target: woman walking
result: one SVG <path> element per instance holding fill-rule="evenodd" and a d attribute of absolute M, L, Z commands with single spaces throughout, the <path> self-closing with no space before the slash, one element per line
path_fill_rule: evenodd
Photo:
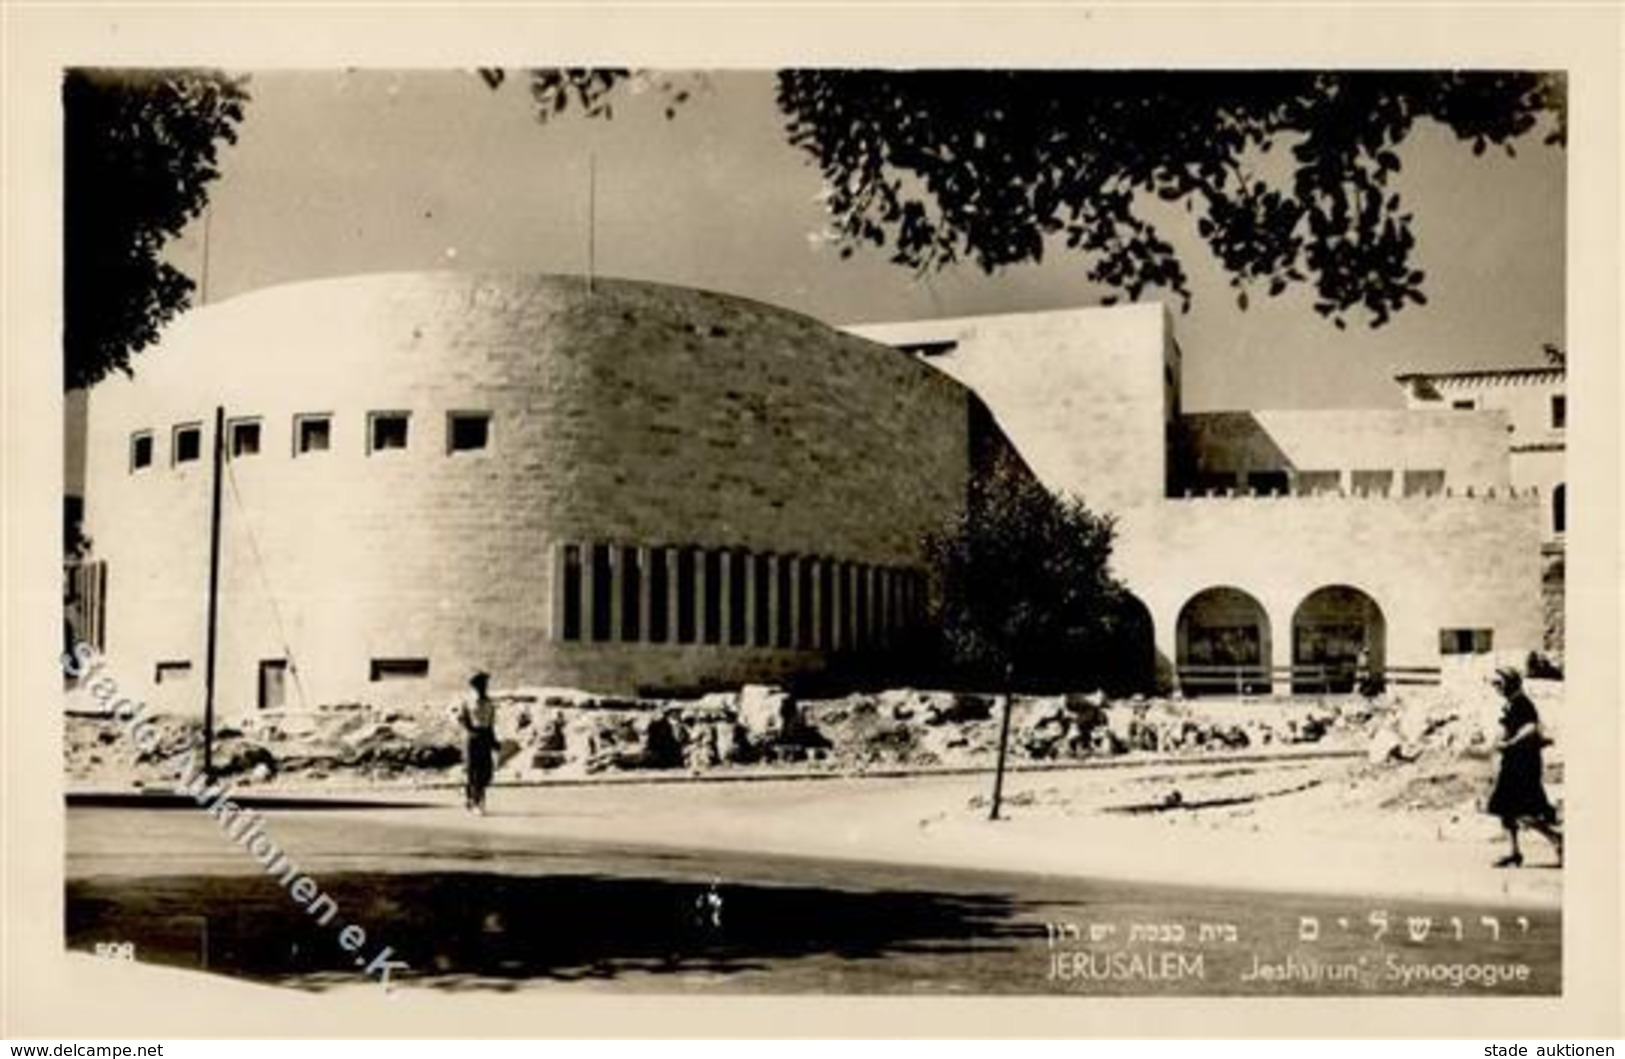
<path fill-rule="evenodd" d="M 496 747 L 494 730 L 495 705 L 487 694 L 489 674 L 477 670 L 469 678 L 469 690 L 458 710 L 458 720 L 465 733 L 465 809 L 478 815 L 484 815 L 486 789 L 490 785 L 494 771 L 493 758 Z"/>
<path fill-rule="evenodd" d="M 1495 867 L 1516 867 L 1523 863 L 1518 834 L 1520 823 L 1537 830 L 1554 845 L 1560 865 L 1562 858 L 1562 835 L 1558 826 L 1556 811 L 1548 799 L 1542 783 L 1543 768 L 1542 749 L 1547 742 L 1542 732 L 1537 711 L 1523 690 L 1522 679 L 1515 669 L 1497 670 L 1494 685 L 1503 698 L 1501 717 L 1502 737 L 1495 745 L 1501 754 L 1500 768 L 1486 807 L 1489 813 L 1500 818 L 1510 842 L 1510 852 L 1495 862 Z"/>

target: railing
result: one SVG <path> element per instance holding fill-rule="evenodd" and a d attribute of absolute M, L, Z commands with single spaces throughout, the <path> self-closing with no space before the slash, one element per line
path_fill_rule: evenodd
<path fill-rule="evenodd" d="M 1184 665 L 1177 668 L 1180 686 L 1186 693 L 1207 694 L 1231 693 L 1239 697 L 1269 694 L 1275 686 L 1286 685 L 1296 692 L 1328 694 L 1351 693 L 1361 685 L 1365 671 L 1351 664 L 1301 664 L 1285 666 L 1265 666 L 1261 664 L 1232 664 L 1228 665 Z M 1441 668 L 1434 666 L 1390 666 L 1370 672 L 1379 676 L 1385 686 L 1434 686 L 1441 682 Z"/>

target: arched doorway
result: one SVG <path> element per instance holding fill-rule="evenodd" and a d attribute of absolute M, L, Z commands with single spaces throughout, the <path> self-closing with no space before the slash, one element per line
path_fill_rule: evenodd
<path fill-rule="evenodd" d="M 1270 690 L 1271 631 L 1268 616 L 1259 601 L 1245 591 L 1229 586 L 1218 586 L 1203 590 L 1191 598 L 1180 611 L 1176 634 L 1177 668 L 1181 688 L 1187 695 L 1264 693 Z"/>
<path fill-rule="evenodd" d="M 1347 693 L 1355 689 L 1363 670 L 1380 675 L 1385 665 L 1385 618 L 1375 600 L 1362 590 L 1346 585 L 1330 585 L 1314 590 L 1298 605 L 1293 618 L 1293 691 L 1308 693 L 1320 692 Z"/>
<path fill-rule="evenodd" d="M 1102 675 L 1108 691 L 1114 694 L 1153 693 L 1158 687 L 1157 659 L 1152 615 L 1148 607 L 1136 596 L 1126 593 L 1112 613 L 1109 650 L 1112 657 L 1108 659 Z"/>

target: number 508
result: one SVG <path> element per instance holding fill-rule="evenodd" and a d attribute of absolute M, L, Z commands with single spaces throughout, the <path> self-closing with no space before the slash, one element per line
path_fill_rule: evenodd
<path fill-rule="evenodd" d="M 133 960 L 135 956 L 135 947 L 134 942 L 97 942 L 94 951 L 96 956 L 103 958 L 121 960 Z"/>

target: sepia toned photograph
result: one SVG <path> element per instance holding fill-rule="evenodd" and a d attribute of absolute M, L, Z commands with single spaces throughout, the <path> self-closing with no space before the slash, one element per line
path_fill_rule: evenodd
<path fill-rule="evenodd" d="M 72 950 L 295 988 L 840 993 L 1451 995 L 1560 994 L 1565 726 L 1564 77 L 1551 71 L 552 70 L 64 71 L 67 450 L 65 593 L 66 944 Z"/>
<path fill-rule="evenodd" d="M 295 65 L 272 49 L 69 49 L 39 65 L 54 152 L 37 160 L 59 193 L 43 291 L 61 302 L 48 345 L 7 343 L 61 409 L 6 442 L 51 464 L 38 498 L 54 538 L 28 609 L 29 704 L 46 737 L 6 743 L 53 814 L 30 817 L 46 902 L 25 916 L 59 970 L 55 993 L 151 1007 L 154 1026 L 186 1026 L 186 1007 L 255 1020 L 216 1032 L 338 1034 L 364 1015 L 374 1034 L 654 1033 L 633 1012 L 751 1012 L 758 1003 L 1042 1003 L 1048 1019 L 1109 1019 L 1143 1002 L 1244 1016 L 1270 1002 L 1394 1005 L 1460 1034 L 1519 1013 L 1599 1006 L 1599 937 L 1618 930 L 1617 738 L 1615 537 L 1616 353 L 1593 311 L 1602 271 L 1575 263 L 1609 221 L 1593 192 L 1618 142 L 1597 138 L 1596 80 L 1557 50 L 1385 60 L 1020 59 L 995 48 L 935 61 L 774 47 L 750 63 L 559 41 L 482 52 L 361 62 L 320 44 Z M 592 1027 L 460 1019 L 593 1005 Z M 844 1036 L 836 1006 L 762 1033 Z M 1361 1034 L 1346 1015 L 1316 1033 Z"/>

